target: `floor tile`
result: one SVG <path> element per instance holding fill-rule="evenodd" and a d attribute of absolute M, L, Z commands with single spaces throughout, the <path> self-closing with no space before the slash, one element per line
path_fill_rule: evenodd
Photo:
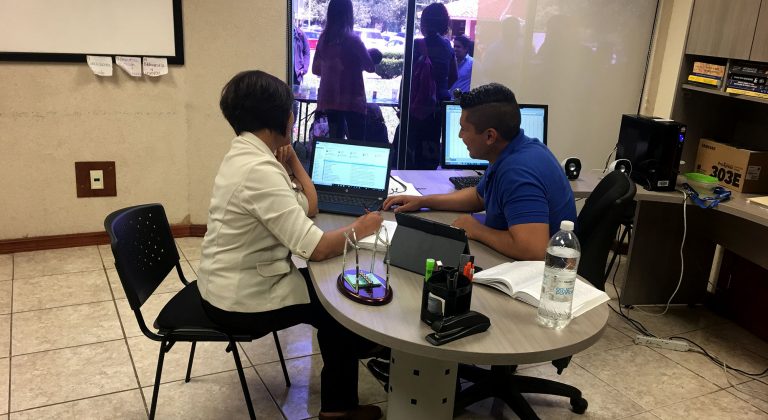
<path fill-rule="evenodd" d="M 147 327 L 152 331 L 156 331 L 153 326 L 153 323 L 164 306 L 176 293 L 163 293 L 161 294 L 154 294 L 141 306 L 141 312 Z M 143 336 L 134 313 L 131 309 L 127 299 L 117 299 L 116 301 L 118 312 L 126 337 Z"/>
<path fill-rule="evenodd" d="M 554 367 L 545 365 L 520 371 L 521 375 L 533 376 L 557 381 L 577 387 L 589 404 L 587 411 L 584 415 L 579 415 L 572 412 L 569 399 L 557 396 L 533 394 L 524 395 L 540 417 L 547 418 L 570 418 L 574 419 L 595 418 L 618 418 L 643 412 L 644 408 L 621 393 L 576 364 L 572 362 L 559 376 Z M 508 412 L 512 415 L 512 411 L 507 408 Z"/>
<path fill-rule="evenodd" d="M 0 315 L 0 358 L 10 357 L 11 329 L 11 315 Z"/>
<path fill-rule="evenodd" d="M 186 237 L 182 238 L 177 238 L 176 241 L 178 247 L 182 252 L 184 257 L 188 260 L 198 260 L 200 259 L 202 240 L 204 239 L 201 237 Z"/>
<path fill-rule="evenodd" d="M 307 324 L 301 324 L 278 332 L 278 336 L 284 357 L 286 359 L 305 356 L 319 353 L 319 346 L 317 342 L 315 328 Z M 271 362 L 278 361 L 279 358 L 272 333 L 250 343 L 240 343 L 251 362 L 255 365 Z"/>
<path fill-rule="evenodd" d="M 114 269 L 114 256 L 112 252 L 111 246 L 112 245 L 108 244 L 97 245 L 104 267 L 108 269 Z"/>
<path fill-rule="evenodd" d="M 13 356 L 18 355 L 100 342 L 123 338 L 122 332 L 113 301 L 102 302 L 18 313 L 13 314 L 13 327 L 12 350 Z"/>
<path fill-rule="evenodd" d="M 612 327 L 606 326 L 604 333 L 596 343 L 582 352 L 578 353 L 578 355 L 584 355 L 599 352 L 633 344 L 632 338 Z"/>
<path fill-rule="evenodd" d="M 26 311 L 103 301 L 108 301 L 112 299 L 104 269 L 29 278 L 14 281 L 13 288 L 13 308 L 14 312 Z"/>
<path fill-rule="evenodd" d="M 221 373 L 194 378 L 188 383 L 178 381 L 160 385 L 157 407 L 157 419 L 175 418 L 194 419 L 248 419 L 248 412 L 238 375 L 235 371 Z M 245 374 L 256 417 L 260 419 L 282 419 L 282 415 L 259 378 L 252 368 L 246 368 Z M 147 387 L 142 389 L 148 403 L 151 402 L 153 388 Z"/>
<path fill-rule="evenodd" d="M 177 292 L 183 288 L 183 284 L 180 280 L 176 269 L 174 268 L 153 293 L 164 293 Z M 116 269 L 112 268 L 106 270 L 110 286 L 114 295 L 115 299 L 125 299 L 126 297 L 125 293 L 118 275 Z M 197 275 L 190 265 L 185 261 L 180 262 L 184 275 L 188 282 L 191 282 L 197 279 Z"/>
<path fill-rule="evenodd" d="M 716 386 L 658 353 L 646 347 L 634 345 L 586 355 L 574 357 L 573 361 L 647 409 L 653 409 L 692 398 L 719 390 Z"/>
<path fill-rule="evenodd" d="M 11 280 L 13 277 L 13 254 L 0 254 L 0 281 Z"/>
<path fill-rule="evenodd" d="M 684 306 L 672 306 L 666 314 L 661 316 L 656 316 L 645 312 L 650 312 L 654 314 L 660 313 L 664 310 L 664 306 L 642 306 L 642 311 L 638 309 L 629 309 L 623 308 L 623 312 L 646 327 L 650 332 L 659 337 L 666 337 L 680 334 L 725 323 L 725 319 L 700 306 L 690 307 Z M 615 313 L 611 310 L 607 324 L 632 337 L 638 333 Z M 614 300 L 611 304 L 618 309 Z"/>
<path fill-rule="evenodd" d="M 11 380 L 11 411 L 16 411 L 131 389 L 138 387 L 126 346 L 123 339 L 105 343 L 101 343 L 12 357 L 11 362 L 13 374 Z"/>
<path fill-rule="evenodd" d="M 726 389 L 730 393 L 747 402 L 766 413 L 768 413 L 768 385 L 758 380 L 751 380 L 751 381 L 736 385 Z"/>
<path fill-rule="evenodd" d="M 79 247 L 27 252 L 14 254 L 14 279 L 36 277 L 49 275 L 94 270 L 103 268 L 102 262 L 97 246 L 88 246 L 86 247 Z"/>
<path fill-rule="evenodd" d="M 222 372 L 236 369 L 232 354 L 225 351 L 227 343 L 202 342 L 197 344 L 193 362 L 192 377 Z M 154 384 L 160 343 L 149 339 L 143 336 L 129 338 L 128 343 L 133 361 L 136 368 L 141 386 L 150 386 Z M 165 383 L 184 379 L 188 363 L 191 343 L 175 343 L 170 352 L 165 354 L 161 383 Z M 251 365 L 241 351 L 240 356 L 243 367 L 248 367 Z"/>
<path fill-rule="evenodd" d="M 713 413 L 717 413 L 715 417 L 719 420 L 731 420 L 766 419 L 766 413 L 758 409 L 724 390 L 709 394 L 664 407 L 653 410 L 653 414 L 665 420 L 680 419 L 684 418 L 689 419 L 701 419 L 712 418 Z"/>
<path fill-rule="evenodd" d="M 108 418 L 126 420 L 147 419 L 147 413 L 139 389 L 133 390 L 115 393 L 69 402 L 12 413 L 9 419 L 16 420 L 48 420 L 71 419 L 87 419 Z"/>
<path fill-rule="evenodd" d="M 10 364 L 10 358 L 0 359 L 0 414 L 7 413 L 8 411 L 9 384 Z"/>
<path fill-rule="evenodd" d="M 13 282 L 11 281 L 0 281 L 0 314 L 7 314 L 11 313 L 11 302 Z"/>
<path fill-rule="evenodd" d="M 650 411 L 648 412 L 642 413 L 627 417 L 622 420 L 658 420 L 659 418 L 651 412 Z"/>
<path fill-rule="evenodd" d="M 751 341 L 755 342 L 754 348 L 758 347 L 759 340 L 744 330 L 733 328 L 714 327 L 678 335 L 690 339 L 704 348 L 707 352 L 723 361 L 729 366 L 735 367 L 748 372 L 758 372 L 768 366 L 768 360 L 749 350 L 747 343 Z M 715 365 L 710 359 L 700 352 L 696 351 L 681 352 L 664 349 L 654 349 L 672 360 L 714 383 L 722 388 L 728 388 L 733 383 L 742 383 L 750 379 L 729 369 L 727 378 L 722 365 Z"/>
<path fill-rule="evenodd" d="M 286 361 L 292 385 L 289 389 L 285 385 L 283 374 L 279 362 L 260 365 L 255 367 L 266 386 L 288 419 L 301 419 L 316 416 L 320 409 L 320 373 L 323 365 L 321 355 L 313 355 Z M 386 394 L 380 383 L 360 364 L 358 391 L 360 404 L 371 404 L 386 401 Z"/>
<path fill-rule="evenodd" d="M 188 262 L 192 268 L 194 273 L 193 277 L 197 278 L 199 274 L 200 260 L 198 259 L 196 260 L 189 260 Z"/>

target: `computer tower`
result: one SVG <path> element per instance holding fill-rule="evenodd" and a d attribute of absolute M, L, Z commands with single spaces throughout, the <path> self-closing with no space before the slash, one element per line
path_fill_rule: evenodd
<path fill-rule="evenodd" d="M 631 169 L 630 177 L 639 185 L 649 190 L 662 191 L 671 191 L 675 188 L 686 131 L 686 125 L 670 120 L 634 114 L 624 114 L 622 118 L 616 154 L 616 159 L 628 159 L 631 163 Z"/>

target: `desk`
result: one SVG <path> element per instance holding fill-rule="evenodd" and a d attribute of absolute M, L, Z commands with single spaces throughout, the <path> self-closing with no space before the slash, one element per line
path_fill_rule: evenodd
<path fill-rule="evenodd" d="M 307 135 L 308 127 L 311 125 L 309 120 L 315 112 L 309 113 L 309 105 L 313 103 L 317 103 L 317 92 L 312 93 L 310 90 L 309 92 L 302 92 L 294 94 L 294 100 L 298 102 L 298 115 L 296 116 L 297 126 L 297 132 L 298 138 L 294 139 L 294 141 L 301 141 L 305 144 L 308 139 Z M 375 104 L 386 107 L 395 107 L 399 106 L 398 98 L 383 98 L 377 97 L 376 99 L 368 98 L 366 100 L 368 104 Z"/>
<path fill-rule="evenodd" d="M 729 201 L 723 202 L 713 209 L 702 209 L 688 202 L 686 209 L 688 227 L 683 252 L 685 264 L 683 281 L 672 303 L 702 303 L 706 295 L 706 286 L 711 270 L 715 247 L 719 244 L 768 270 L 768 209 L 746 202 L 747 198 L 763 195 L 734 193 Z M 682 193 L 676 191 L 670 192 L 648 191 L 638 185 L 635 198 L 637 202 L 632 239 L 629 247 L 627 277 L 621 296 L 621 304 L 665 304 L 676 288 L 680 274 L 680 249 L 683 232 Z M 601 171 L 587 171 L 582 173 L 579 179 L 571 182 L 576 197 L 587 197 L 603 176 Z"/>
<path fill-rule="evenodd" d="M 375 307 L 358 304 L 341 295 L 336 288 L 336 279 L 341 269 L 341 257 L 325 261 L 309 263 L 309 270 L 320 301 L 332 316 L 347 328 L 364 337 L 391 348 L 394 363 L 391 367 L 388 409 L 389 417 L 396 419 L 452 419 L 457 367 L 458 363 L 513 365 L 549 361 L 578 353 L 596 342 L 604 330 L 610 309 L 604 304 L 574 319 L 565 329 L 557 331 L 540 327 L 536 322 L 536 309 L 488 287 L 474 287 L 471 308 L 488 316 L 492 324 L 488 331 L 438 347 L 428 344 L 423 337 L 433 331 L 420 321 L 421 292 L 424 277 L 392 266 L 391 275 L 393 299 L 388 305 Z M 446 192 L 454 189 L 447 179 L 454 171 L 401 171 L 394 173 L 427 193 Z M 470 248 L 479 266 L 490 267 L 509 260 L 484 245 L 471 240 Z M 350 223 L 351 217 L 320 213 L 316 219 L 316 224 L 325 230 L 338 228 Z M 450 224 L 459 213 L 443 212 L 424 212 L 420 216 Z M 370 264 L 371 252 L 361 251 L 361 266 Z M 385 219 L 394 220 L 393 212 L 383 212 Z M 384 272 L 380 263 L 376 272 Z M 426 184 L 427 178 L 435 182 Z"/>

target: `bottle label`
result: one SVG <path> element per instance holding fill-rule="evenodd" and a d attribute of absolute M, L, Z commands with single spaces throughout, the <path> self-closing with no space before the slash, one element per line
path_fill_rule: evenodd
<path fill-rule="evenodd" d="M 550 299 L 557 302 L 568 302 L 572 300 L 574 289 L 576 276 L 574 272 L 555 269 L 547 268 L 545 274 L 548 279 L 545 279 L 544 286 L 545 290 L 544 293 L 548 294 Z"/>

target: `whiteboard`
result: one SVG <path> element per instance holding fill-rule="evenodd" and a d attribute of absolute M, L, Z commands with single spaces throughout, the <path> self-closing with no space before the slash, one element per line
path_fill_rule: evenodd
<path fill-rule="evenodd" d="M 115 55 L 167 57 L 172 64 L 183 64 L 183 43 L 181 17 L 181 0 L 0 0 L 0 59 L 34 61 L 85 61 L 84 55 Z"/>

